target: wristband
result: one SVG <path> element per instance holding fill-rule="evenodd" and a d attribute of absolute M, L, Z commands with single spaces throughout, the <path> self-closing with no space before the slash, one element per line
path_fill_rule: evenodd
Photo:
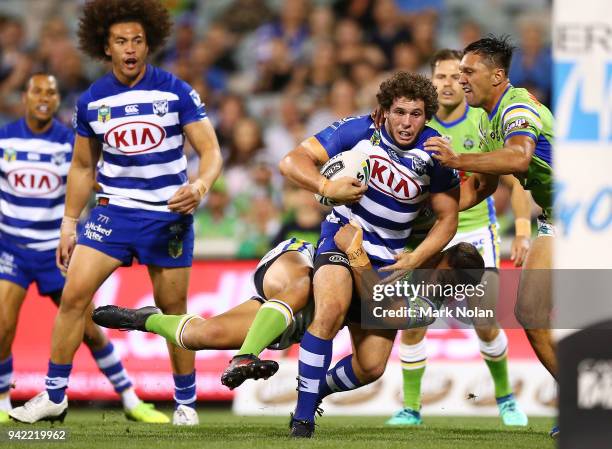
<path fill-rule="evenodd" d="M 531 223 L 530 219 L 526 218 L 518 218 L 516 219 L 515 220 L 515 236 L 519 236 L 530 237 L 531 235 Z"/>
<path fill-rule="evenodd" d="M 76 227 L 78 222 L 78 218 L 68 217 L 70 216 L 63 216 L 60 228 L 60 232 L 62 232 L 66 227 L 70 226 L 70 230 L 69 234 L 76 234 Z"/>
<path fill-rule="evenodd" d="M 326 197 L 325 192 L 325 190 L 330 180 L 324 177 L 323 177 L 319 183 L 319 194 L 324 197 Z"/>
<path fill-rule="evenodd" d="M 359 268 L 367 266 L 370 262 L 368 257 L 365 251 L 361 246 L 355 250 L 347 252 L 346 254 L 349 261 L 351 267 Z"/>
<path fill-rule="evenodd" d="M 198 180 L 194 181 L 192 185 L 197 189 L 201 197 L 202 199 L 206 193 L 208 189 L 206 187 L 204 183 L 201 179 L 196 179 Z"/>

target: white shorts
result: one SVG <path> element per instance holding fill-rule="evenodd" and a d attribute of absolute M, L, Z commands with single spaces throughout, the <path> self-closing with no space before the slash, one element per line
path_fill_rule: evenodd
<path fill-rule="evenodd" d="M 484 259 L 485 268 L 499 268 L 500 264 L 500 241 L 497 222 L 488 226 L 483 227 L 467 232 L 457 233 L 446 248 L 453 246 L 461 242 L 465 242 L 474 245 Z"/>

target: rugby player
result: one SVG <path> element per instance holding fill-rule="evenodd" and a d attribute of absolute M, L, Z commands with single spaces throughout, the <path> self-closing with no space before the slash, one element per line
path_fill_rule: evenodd
<path fill-rule="evenodd" d="M 65 196 L 65 181 L 71 158 L 74 132 L 53 118 L 61 101 L 55 76 L 40 72 L 29 79 L 23 97 L 26 116 L 0 129 L 0 146 L 2 153 L 0 169 L 4 175 L 0 187 L 0 298 L 0 410 L 0 422 L 8 422 L 11 407 L 10 388 L 13 372 L 11 348 L 15 335 L 19 313 L 30 284 L 36 282 L 40 294 L 48 297 L 58 306 L 65 279 L 55 262 L 55 250 L 59 241 L 59 232 Z M 90 350 L 99 368 L 107 377 L 121 398 L 128 419 L 146 422 L 169 422 L 167 417 L 141 401 L 136 395 L 131 381 L 110 341 L 90 319 L 86 321 L 83 341 Z"/>
<path fill-rule="evenodd" d="M 437 90 L 439 106 L 438 111 L 428 124 L 449 141 L 452 148 L 459 153 L 479 152 L 478 125 L 483 110 L 466 105 L 463 91 L 458 81 L 460 75 L 459 66 L 462 54 L 457 50 L 441 49 L 431 59 L 432 81 Z M 481 283 L 487 288 L 485 296 L 478 299 L 480 306 L 490 309 L 495 307 L 499 291 L 499 239 L 494 202 L 492 196 L 468 210 L 459 213 L 458 229 L 449 246 L 462 242 L 471 243 L 479 250 L 485 261 L 486 272 Z M 506 426 L 527 426 L 527 417 L 516 402 L 509 379 L 507 362 L 508 340 L 504 331 L 495 320 L 474 318 L 474 323 L 482 356 L 488 367 L 494 383 L 496 399 L 501 419 Z M 422 423 L 420 411 L 421 403 L 421 380 L 425 370 L 427 358 L 425 336 L 426 328 L 404 330 L 401 335 L 400 357 L 402 362 L 404 408 L 396 413 L 386 422 L 390 425 L 418 425 Z M 515 218 L 516 235 L 512 243 L 511 258 L 517 267 L 522 264 L 530 242 L 530 201 L 517 179 L 508 174 L 501 178 L 511 189 L 511 202 Z M 461 172 L 462 183 L 471 175 L 467 172 Z"/>
<path fill-rule="evenodd" d="M 497 189 L 499 175 L 511 174 L 518 178 L 526 190 L 530 190 L 535 201 L 542 209 L 542 214 L 537 221 L 537 236 L 530 248 L 523 266 L 515 312 L 517 319 L 524 328 L 531 345 L 542 364 L 556 378 L 557 364 L 554 344 L 550 333 L 551 281 L 548 270 L 552 267 L 552 253 L 554 230 L 552 223 L 553 174 L 552 167 L 553 123 L 554 119 L 549 109 L 537 101 L 527 90 L 512 86 L 507 76 L 514 48 L 506 38 L 486 37 L 466 46 L 460 65 L 461 76 L 458 81 L 465 93 L 466 102 L 471 106 L 484 109 L 479 126 L 481 153 L 456 153 L 445 139 L 433 138 L 426 143 L 426 149 L 436 152 L 433 157 L 446 167 L 477 173 L 466 182 L 466 192 L 471 189 L 473 194 L 462 204 L 462 208 L 472 206 L 485 199 Z M 551 434 L 558 433 L 556 427 Z"/>
<path fill-rule="evenodd" d="M 67 270 L 67 278 L 53 332 L 49 368 L 46 380 L 46 390 L 9 414 L 20 421 L 32 422 L 61 415 L 67 408 L 66 390 L 74 354 L 82 338 L 89 307 L 95 292 L 109 275 L 120 266 L 130 265 L 134 257 L 147 266 L 152 283 L 156 304 L 167 313 L 186 313 L 186 296 L 193 252 L 193 212 L 218 175 L 221 167 L 221 158 L 216 136 L 197 93 L 186 83 L 158 68 L 147 64 L 147 56 L 162 46 L 171 29 L 168 11 L 156 0 L 94 0 L 85 4 L 78 31 L 81 49 L 91 57 L 110 61 L 112 70 L 94 83 L 78 100 L 75 115 L 76 137 L 72 162 L 68 176 L 65 213 L 62 222 L 56 263 Z M 175 387 L 174 425 L 197 425 L 194 354 L 169 344 Z M 183 146 L 184 134 L 200 157 L 199 176 L 192 184 L 188 184 Z M 86 204 L 96 180 L 96 167 L 101 155 L 102 163 L 97 175 L 97 203 L 77 240 L 76 223 Z"/>
<path fill-rule="evenodd" d="M 419 75 L 399 72 L 382 83 L 377 98 L 386 118 L 385 124 L 379 131 L 370 116 L 350 117 L 339 121 L 303 142 L 280 162 L 280 170 L 286 177 L 301 187 L 343 204 L 334 208 L 323 223 L 314 266 L 313 290 L 316 314 L 301 342 L 298 385 L 298 401 L 291 425 L 293 437 L 311 437 L 314 430 L 314 416 L 319 398 L 319 387 L 324 383 L 331 362 L 332 340 L 344 322 L 353 296 L 353 283 L 347 258 L 335 245 L 333 235 L 352 218 L 363 230 L 365 251 L 376 269 L 393 271 L 410 235 L 410 225 L 415 220 L 424 201 L 428 199 L 437 218 L 433 227 L 421 244 L 401 261 L 405 270 L 417 268 L 447 245 L 456 231 L 459 191 L 459 179 L 456 172 L 440 166 L 423 147 L 425 140 L 439 134 L 425 124 L 438 109 L 436 89 L 428 79 Z M 330 181 L 319 173 L 319 167 L 331 157 L 354 148 L 361 148 L 370 155 L 371 177 L 367 186 L 362 186 L 356 179 L 345 177 Z M 387 360 L 388 354 L 378 348 L 390 348 L 396 331 L 367 331 L 353 325 L 350 329 L 354 343 L 374 347 L 367 354 L 372 360 L 360 360 L 360 365 L 378 366 L 379 359 Z M 332 368 L 351 381 L 349 389 L 357 387 L 358 381 L 350 358 L 345 358 Z"/>
<path fill-rule="evenodd" d="M 130 309 L 112 305 L 103 306 L 94 310 L 93 319 L 99 325 L 109 328 L 157 333 L 175 345 L 192 350 L 221 349 L 235 349 L 246 341 L 251 333 L 259 334 L 263 346 L 252 356 L 257 356 L 265 347 L 281 350 L 301 341 L 307 327 L 312 323 L 314 308 L 311 286 L 313 262 L 315 251 L 310 243 L 295 238 L 283 242 L 265 256 L 257 266 L 253 277 L 257 295 L 221 315 L 205 319 L 196 315 L 163 315 L 158 308 L 149 306 L 138 309 Z M 362 247 L 362 232 L 359 227 L 349 224 L 342 227 L 334 236 L 340 249 L 349 255 L 351 268 L 359 282 L 357 286 L 363 302 L 372 302 L 373 287 L 380 282 L 380 278 L 373 269 Z M 461 243 L 435 255 L 423 265 L 432 268 L 439 268 L 439 272 L 431 271 L 433 277 L 443 270 L 469 274 L 471 283 L 481 276 L 484 266 L 482 258 L 473 245 Z M 292 309 L 291 319 L 280 335 L 274 338 L 265 337 L 265 323 L 256 319 L 271 301 L 281 303 L 281 299 L 267 299 L 270 297 L 281 298 L 284 307 Z M 375 381 L 384 371 L 386 359 L 379 359 L 379 365 L 361 366 L 359 360 L 369 360 L 367 352 L 375 348 L 357 343 L 354 355 L 349 356 L 348 360 L 354 359 L 358 378 L 353 388 Z M 270 360 L 261 360 L 259 364 L 235 366 L 231 371 L 232 387 L 236 387 L 249 378 L 255 379 L 266 378 L 274 374 L 278 368 L 278 364 Z M 320 399 L 336 391 L 345 379 L 331 373 L 326 382 L 321 385 Z M 404 317 L 400 322 L 386 322 L 392 326 L 422 326 L 429 318 L 421 316 L 407 324 Z M 355 319 L 346 325 L 353 326 L 360 320 L 357 303 Z M 406 304 L 410 298 L 403 298 L 397 307 Z M 460 282 L 461 278 L 456 277 L 450 282 Z"/>

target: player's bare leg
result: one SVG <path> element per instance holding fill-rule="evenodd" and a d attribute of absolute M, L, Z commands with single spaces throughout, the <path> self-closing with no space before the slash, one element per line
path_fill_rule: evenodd
<path fill-rule="evenodd" d="M 10 392 L 13 373 L 13 368 L 11 350 L 16 331 L 19 313 L 21 307 L 26 295 L 26 290 L 22 287 L 12 282 L 5 280 L 0 280 L 0 318 L 0 423 L 9 421 L 8 411 L 12 408 L 10 400 Z"/>
<path fill-rule="evenodd" d="M 262 288 L 264 296 L 267 300 L 258 311 L 247 334 L 236 356 L 232 358 L 228 367 L 221 376 L 221 383 L 231 389 L 238 387 L 247 379 L 266 379 L 275 374 L 278 369 L 278 363 L 272 360 L 259 360 L 258 355 L 278 338 L 292 323 L 294 313 L 304 308 L 309 300 L 311 289 L 311 272 L 309 256 L 298 251 L 289 251 L 281 254 L 266 270 L 262 282 Z"/>
<path fill-rule="evenodd" d="M 10 413 L 11 417 L 19 421 L 31 423 L 41 420 L 63 420 L 67 412 L 67 399 L 65 394 L 75 352 L 83 340 L 86 320 L 92 320 L 86 314 L 95 292 L 109 275 L 121 265 L 120 261 L 87 246 L 77 245 L 72 255 L 67 275 L 67 281 L 63 291 L 59 309 L 55 321 L 52 334 L 51 353 L 46 381 L 46 390 L 27 402 L 24 406 L 13 409 Z"/>
<path fill-rule="evenodd" d="M 397 331 L 380 329 L 374 330 L 364 330 L 357 324 L 350 324 L 349 328 L 353 349 L 353 353 L 340 360 L 327 373 L 326 377 L 319 388 L 319 401 L 330 394 L 355 389 L 373 382 L 380 378 L 384 373 Z"/>
<path fill-rule="evenodd" d="M 195 409 L 196 396 L 195 373 L 195 353 L 172 344 L 168 341 L 167 345 L 171 362 L 175 385 L 175 395 L 176 409 L 174 413 L 173 424 L 178 425 L 196 425 L 200 422 Z M 161 309 L 164 314 L 173 315 L 184 315 L 187 311 L 187 292 L 191 267 L 168 268 L 153 266 L 147 266 L 152 283 L 155 303 Z"/>
<path fill-rule="evenodd" d="M 314 431 L 314 418 L 319 398 L 319 387 L 325 380 L 326 373 L 330 366 L 333 346 L 332 340 L 343 324 L 352 296 L 352 278 L 348 268 L 341 265 L 331 265 L 327 264 L 320 267 L 315 273 L 313 281 L 313 288 L 315 304 L 315 311 L 313 323 L 309 327 L 302 340 L 300 347 L 300 352 L 298 384 L 298 399 L 295 411 L 291 421 L 291 436 L 296 437 L 311 437 Z"/>
<path fill-rule="evenodd" d="M 534 240 L 527 256 L 521 275 L 517 303 L 515 311 L 517 319 L 525 329 L 526 334 L 532 347 L 540 361 L 553 376 L 557 376 L 557 363 L 555 348 L 550 329 L 550 314 L 552 306 L 552 281 L 551 276 L 553 244 L 554 240 L 549 236 L 540 236 Z"/>

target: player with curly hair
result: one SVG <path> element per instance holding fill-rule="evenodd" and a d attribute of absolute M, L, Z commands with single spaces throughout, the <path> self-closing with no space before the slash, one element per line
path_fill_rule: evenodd
<path fill-rule="evenodd" d="M 85 4 L 78 32 L 81 49 L 91 57 L 110 61 L 112 70 L 94 83 L 78 100 L 74 118 L 76 133 L 72 163 L 68 176 L 65 211 L 61 227 L 57 264 L 68 273 L 53 331 L 46 389 L 23 406 L 12 410 L 10 415 L 16 420 L 31 423 L 41 420 L 63 419 L 67 409 L 66 389 L 74 355 L 82 339 L 85 325 L 91 318 L 86 313 L 97 289 L 119 266 L 130 266 L 134 257 L 147 266 L 153 286 L 155 302 L 164 313 L 181 314 L 186 313 L 186 298 L 193 253 L 193 213 L 220 172 L 222 162 L 216 135 L 197 92 L 186 83 L 169 73 L 147 63 L 147 56 L 162 46 L 171 29 L 168 12 L 158 0 L 94 0 Z M 176 407 L 172 421 L 177 425 L 197 425 L 194 356 L 192 352 L 170 345 L 169 350 L 174 378 Z M 187 179 L 183 135 L 200 155 L 199 177 L 190 185 Z M 77 236 L 77 222 L 97 182 L 97 204 Z"/>
<path fill-rule="evenodd" d="M 311 437 L 314 431 L 314 414 L 320 398 L 319 388 L 331 374 L 345 380 L 334 388 L 345 390 L 356 388 L 366 380 L 355 372 L 357 361 L 350 358 L 343 359 L 329 371 L 332 352 L 332 340 L 345 321 L 355 290 L 348 259 L 333 240 L 336 232 L 352 218 L 363 230 L 363 247 L 373 267 L 381 271 L 394 271 L 399 261 L 408 270 L 418 268 L 446 246 L 456 232 L 458 217 L 459 179 L 456 171 L 443 168 L 423 147 L 426 139 L 440 134 L 425 124 L 438 109 L 436 89 L 428 79 L 420 75 L 399 71 L 381 84 L 377 98 L 386 119 L 383 128 L 377 129 L 372 118 L 367 116 L 345 118 L 304 141 L 281 161 L 280 167 L 283 174 L 301 187 L 334 200 L 338 204 L 323 222 L 314 267 L 313 287 L 315 306 L 314 319 L 301 341 L 299 370 L 298 401 L 292 421 L 292 437 Z M 371 176 L 367 186 L 362 186 L 358 180 L 348 177 L 330 180 L 320 175 L 318 167 L 337 154 L 359 148 L 370 155 Z M 376 370 L 386 362 L 395 336 L 395 331 L 367 331 L 358 325 L 348 326 L 355 345 L 373 349 L 358 361 L 360 366 Z M 424 241 L 412 253 L 404 253 L 413 223 L 426 199 L 430 201 L 437 219 Z"/>

